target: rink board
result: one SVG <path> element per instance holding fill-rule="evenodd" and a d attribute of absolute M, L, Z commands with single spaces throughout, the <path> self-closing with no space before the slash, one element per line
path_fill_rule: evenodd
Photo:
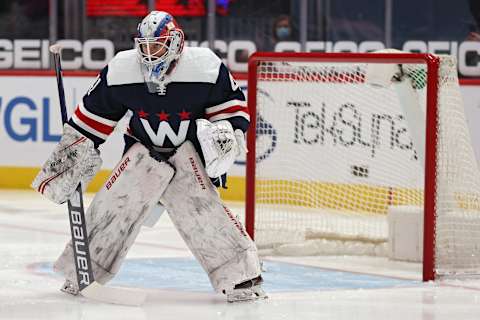
<path fill-rule="evenodd" d="M 61 131 L 61 126 L 55 77 L 52 72 L 40 72 L 32 73 L 26 72 L 22 74 L 5 71 L 0 74 L 0 85 L 3 89 L 0 95 L 0 146 L 2 150 L 0 158 L 0 188 L 28 188 L 39 168 L 53 149 L 59 139 Z M 101 148 L 104 164 L 102 170 L 97 176 L 89 187 L 88 191 L 93 192 L 99 189 L 120 157 L 123 147 L 122 135 L 125 124 L 122 121 L 109 139 Z M 468 85 L 462 86 L 462 92 L 464 97 L 467 116 L 476 154 L 480 154 L 480 126 L 474 124 L 480 119 L 480 96 L 479 83 L 469 81 Z M 68 72 L 64 78 L 67 107 L 70 113 L 82 98 L 83 94 L 95 80 L 95 73 L 82 73 Z M 230 200 L 243 200 L 245 192 L 245 172 L 244 159 L 239 159 L 229 173 L 228 190 L 221 190 L 223 198 Z M 239 80 L 239 84 L 245 89 L 247 85 L 245 80 Z"/>

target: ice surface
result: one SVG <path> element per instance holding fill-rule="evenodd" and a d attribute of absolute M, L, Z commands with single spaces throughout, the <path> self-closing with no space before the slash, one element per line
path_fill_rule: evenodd
<path fill-rule="evenodd" d="M 265 287 L 271 297 L 267 300 L 251 303 L 227 304 L 223 296 L 213 293 L 205 277 L 165 214 L 154 228 L 144 228 L 128 256 L 124 266 L 113 283 L 123 286 L 142 288 L 148 293 L 147 303 L 141 307 L 128 307 L 98 303 L 63 294 L 58 290 L 63 280 L 52 273 L 49 267 L 62 250 L 69 237 L 67 212 L 65 206 L 53 205 L 33 192 L 1 190 L 0 198 L 0 319 L 210 319 L 370 319 L 403 319 L 480 319 L 480 280 L 445 281 L 425 284 L 420 282 L 420 265 L 408 263 L 394 263 L 383 258 L 355 257 L 265 257 Z M 231 204 L 233 211 L 237 212 L 243 208 L 239 205 Z M 87 195 L 86 204 L 92 198 Z"/>

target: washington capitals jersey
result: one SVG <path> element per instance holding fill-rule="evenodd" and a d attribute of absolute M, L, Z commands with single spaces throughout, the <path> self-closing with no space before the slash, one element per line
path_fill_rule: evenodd
<path fill-rule="evenodd" d="M 151 148 L 170 150 L 180 145 L 186 140 L 190 140 L 202 155 L 196 133 L 196 119 L 203 118 L 212 122 L 223 120 L 230 121 L 234 129 L 240 129 L 245 133 L 249 123 L 249 114 L 244 95 L 226 67 L 210 49 L 202 48 L 186 47 L 171 74 L 166 76 L 166 94 L 149 93 L 135 49 L 119 52 L 100 73 L 75 110 L 70 120 L 70 124 L 94 141 L 97 146 L 104 142 L 122 117 L 126 116 L 130 117 L 126 134 Z"/>

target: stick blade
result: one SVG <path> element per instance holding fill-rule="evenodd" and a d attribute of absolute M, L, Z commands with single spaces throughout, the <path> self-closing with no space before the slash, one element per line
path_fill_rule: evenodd
<path fill-rule="evenodd" d="M 79 292 L 81 295 L 85 297 L 93 300 L 107 303 L 123 305 L 130 306 L 141 306 L 145 302 L 147 295 L 146 293 L 138 290 L 114 287 L 107 287 L 102 285 L 95 281 Z"/>

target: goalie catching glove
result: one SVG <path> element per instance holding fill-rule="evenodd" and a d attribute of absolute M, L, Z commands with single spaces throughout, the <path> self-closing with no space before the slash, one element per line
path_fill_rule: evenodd
<path fill-rule="evenodd" d="M 64 203 L 72 194 L 80 182 L 84 192 L 89 183 L 99 170 L 102 164 L 98 149 L 94 149 L 94 143 L 86 137 L 69 125 L 65 123 L 63 134 L 61 140 L 32 183 L 32 187 L 52 201 L 59 204 Z"/>
<path fill-rule="evenodd" d="M 239 129 L 234 130 L 230 122 L 224 120 L 213 123 L 205 119 L 196 119 L 197 129 L 197 135 L 203 154 L 205 162 L 205 168 L 209 177 L 214 178 L 220 177 L 222 175 L 233 165 L 235 158 L 243 152 L 247 152 L 245 141 L 244 133 Z"/>

